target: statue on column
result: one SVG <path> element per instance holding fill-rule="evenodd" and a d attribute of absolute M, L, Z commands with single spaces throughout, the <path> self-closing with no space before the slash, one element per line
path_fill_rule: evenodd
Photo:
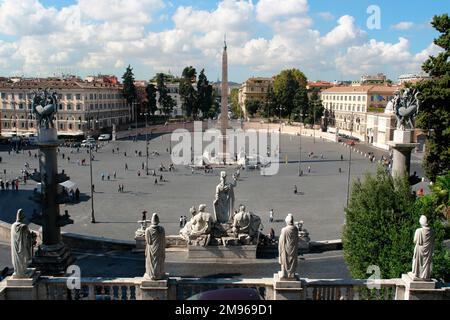
<path fill-rule="evenodd" d="M 420 102 L 418 97 L 419 93 L 416 89 L 406 88 L 403 92 L 397 91 L 393 99 L 387 104 L 387 109 L 393 109 L 397 119 L 397 129 L 402 129 L 402 130 L 414 128 L 414 117 L 418 114 Z"/>
<path fill-rule="evenodd" d="M 14 269 L 13 278 L 25 278 L 29 276 L 29 271 L 28 267 L 31 262 L 32 258 L 33 247 L 36 243 L 36 239 L 37 235 L 32 231 L 28 227 L 24 222 L 25 217 L 22 208 L 17 211 L 16 221 L 11 228 L 11 248 L 12 264 Z"/>
<path fill-rule="evenodd" d="M 416 280 L 418 279 L 425 280 L 429 281 L 431 279 L 432 263 L 432 259 L 434 248 L 434 233 L 428 225 L 426 216 L 422 215 L 419 220 L 421 228 L 416 229 L 414 237 L 414 241 L 415 245 L 412 266 L 412 271 L 410 274 L 412 278 Z"/>
<path fill-rule="evenodd" d="M 235 179 L 232 183 L 227 183 L 226 180 L 227 175 L 225 171 L 222 171 L 220 175 L 220 182 L 216 188 L 215 199 L 213 203 L 214 207 L 215 220 L 220 223 L 228 223 L 233 214 L 235 197 L 234 199 L 234 188 L 237 184 Z"/>
<path fill-rule="evenodd" d="M 151 225 L 146 229 L 145 233 L 146 247 L 145 251 L 146 259 L 146 272 L 144 276 L 145 278 L 149 278 L 152 280 L 162 280 L 165 276 L 164 268 L 165 258 L 165 252 L 166 244 L 165 231 L 163 227 L 159 225 L 159 218 L 157 213 L 153 213 L 151 221 Z"/>
<path fill-rule="evenodd" d="M 33 113 L 35 114 L 39 124 L 39 127 L 48 129 L 50 128 L 54 128 L 54 121 L 53 123 L 54 114 L 57 113 L 58 107 L 58 100 L 56 91 L 52 93 L 47 89 L 42 90 L 44 91 L 33 92 L 32 107 Z"/>
<path fill-rule="evenodd" d="M 294 280 L 297 267 L 298 263 L 298 248 L 299 232 L 296 226 L 294 226 L 294 219 L 291 213 L 285 219 L 287 226 L 282 229 L 279 239 L 279 262 L 281 266 L 281 271 L 279 274 L 281 279 L 290 279 Z"/>

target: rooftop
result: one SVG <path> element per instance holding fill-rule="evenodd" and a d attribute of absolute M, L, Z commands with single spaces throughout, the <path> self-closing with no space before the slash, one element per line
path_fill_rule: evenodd
<path fill-rule="evenodd" d="M 381 93 L 385 92 L 388 93 L 392 93 L 396 91 L 397 90 L 402 88 L 402 86 L 398 86 L 376 85 L 362 85 L 360 86 L 337 86 L 326 89 L 321 92 L 324 93 L 367 93 L 372 92 Z"/>

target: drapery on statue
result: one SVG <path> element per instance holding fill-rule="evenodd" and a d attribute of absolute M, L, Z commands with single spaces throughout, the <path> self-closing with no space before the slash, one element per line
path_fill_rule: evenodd
<path fill-rule="evenodd" d="M 149 278 L 152 280 L 162 280 L 165 276 L 164 268 L 165 256 L 165 252 L 166 244 L 165 231 L 163 227 L 159 225 L 159 218 L 157 213 L 153 213 L 151 221 L 151 225 L 146 229 L 145 233 L 146 247 L 145 251 L 146 259 L 146 272 L 144 276 L 145 278 Z"/>
<path fill-rule="evenodd" d="M 58 107 L 58 100 L 56 92 L 50 93 L 49 89 L 45 89 L 40 91 L 33 91 L 32 110 L 36 117 L 39 123 L 39 127 L 48 129 L 50 128 L 54 128 L 54 124 L 53 119 L 55 113 L 57 113 Z"/>
<path fill-rule="evenodd" d="M 294 226 L 294 219 L 291 213 L 285 219 L 287 226 L 282 229 L 279 239 L 279 262 L 281 266 L 280 278 L 285 279 L 295 279 L 295 275 L 298 263 L 298 240 L 299 234 L 297 227 Z"/>
<path fill-rule="evenodd" d="M 214 209 L 215 220 L 220 223 L 227 223 L 232 216 L 234 208 L 234 200 L 235 202 L 234 193 L 234 188 L 237 184 L 235 179 L 232 184 L 225 181 L 227 176 L 225 171 L 220 172 L 220 182 L 216 188 L 215 199 L 213 203 Z"/>
<path fill-rule="evenodd" d="M 32 257 L 33 246 L 36 244 L 36 234 L 28 228 L 28 227 L 24 222 L 25 217 L 22 209 L 19 209 L 17 212 L 16 222 L 12 225 L 11 230 L 11 250 L 12 264 L 14 269 L 13 278 L 25 278 L 29 276 L 28 271 L 28 267 L 31 261 Z"/>
<path fill-rule="evenodd" d="M 245 210 L 247 208 L 243 205 L 240 205 L 238 213 L 234 216 L 232 228 L 235 237 L 237 238 L 239 234 L 248 234 L 248 240 L 256 239 L 257 240 L 259 233 L 261 225 L 261 221 L 260 217 L 252 213 Z"/>
<path fill-rule="evenodd" d="M 420 103 L 418 98 L 419 92 L 415 89 L 407 88 L 402 91 L 396 91 L 394 98 L 390 101 L 388 103 L 387 109 L 392 108 L 396 116 L 397 120 L 397 129 L 414 129 L 414 117 L 418 114 L 419 108 Z"/>
<path fill-rule="evenodd" d="M 212 230 L 213 224 L 214 223 L 212 214 L 206 212 L 206 204 L 200 204 L 198 211 L 184 227 L 180 231 L 180 236 L 187 241 L 194 240 L 204 236 L 204 240 L 203 244 L 204 246 L 208 245 L 210 239 L 210 235 Z"/>
<path fill-rule="evenodd" d="M 432 259 L 434 248 L 434 232 L 430 229 L 428 225 L 426 216 L 422 215 L 419 220 L 421 228 L 416 229 L 414 237 L 414 241 L 415 245 L 412 266 L 412 271 L 410 274 L 413 279 L 429 280 L 431 279 L 432 263 Z"/>

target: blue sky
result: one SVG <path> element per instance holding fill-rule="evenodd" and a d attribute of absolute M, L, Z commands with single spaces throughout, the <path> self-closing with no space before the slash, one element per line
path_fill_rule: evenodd
<path fill-rule="evenodd" d="M 423 1 L 308 0 L 201 1 L 127 0 L 0 0 L 0 75 L 44 76 L 62 72 L 76 73 L 83 76 L 93 73 L 111 73 L 120 76 L 127 64 L 133 65 L 137 79 L 148 79 L 161 70 L 179 74 L 184 66 L 192 65 L 199 70 L 205 68 L 208 77 L 215 81 L 220 74 L 220 62 L 223 33 L 227 33 L 229 45 L 230 80 L 240 82 L 251 76 L 270 76 L 285 68 L 298 67 L 311 79 L 335 80 L 354 79 L 365 73 L 383 72 L 395 80 L 399 74 L 417 72 L 428 55 L 440 52 L 432 43 L 437 34 L 429 24 L 433 15 L 449 12 L 450 2 L 437 0 Z M 369 29 L 366 23 L 370 15 L 366 11 L 371 4 L 380 7 L 381 29 Z"/>

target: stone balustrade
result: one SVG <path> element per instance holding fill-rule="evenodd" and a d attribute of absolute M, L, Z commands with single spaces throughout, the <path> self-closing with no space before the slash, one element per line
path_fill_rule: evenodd
<path fill-rule="evenodd" d="M 152 296 L 152 292 L 143 292 L 149 288 L 144 286 L 144 278 L 81 278 L 79 289 L 69 289 L 67 283 L 74 284 L 76 279 L 61 277 L 40 277 L 32 289 L 36 291 L 34 295 L 39 300 L 145 300 Z M 367 280 L 339 279 L 312 279 L 302 278 L 297 282 L 301 284 L 299 292 L 298 299 L 303 300 L 404 300 L 404 294 L 398 294 L 405 291 L 405 284 L 402 279 L 389 279 L 373 281 Z M 228 288 L 255 288 L 265 300 L 277 300 L 278 296 L 274 278 L 243 279 L 213 278 L 200 278 L 168 277 L 166 288 L 158 288 L 158 299 L 177 300 L 184 300 L 193 295 L 209 290 Z M 445 285 L 433 290 L 426 290 L 424 297 L 428 299 L 450 299 L 450 287 Z M 3 280 L 0 284 L 0 300 L 8 300 L 8 288 Z"/>

